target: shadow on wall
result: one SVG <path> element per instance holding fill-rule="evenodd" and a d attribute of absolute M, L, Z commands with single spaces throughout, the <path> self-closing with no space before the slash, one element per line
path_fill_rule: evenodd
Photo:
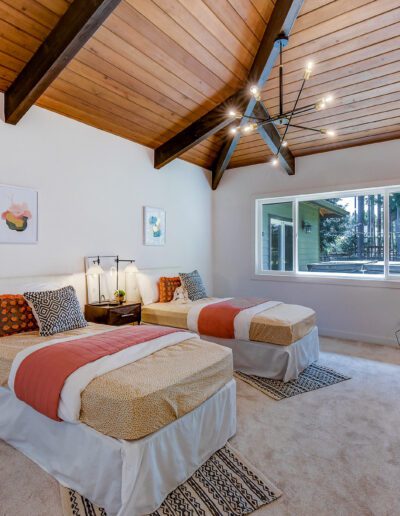
<path fill-rule="evenodd" d="M 0 119 L 4 122 L 5 122 L 4 107 L 4 94 L 2 93 L 0 93 Z"/>

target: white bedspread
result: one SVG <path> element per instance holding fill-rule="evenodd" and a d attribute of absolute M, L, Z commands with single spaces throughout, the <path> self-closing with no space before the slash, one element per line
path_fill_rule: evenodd
<path fill-rule="evenodd" d="M 109 516 L 141 516 L 153 512 L 162 502 L 166 495 L 187 479 L 217 450 L 223 447 L 236 430 L 236 396 L 235 381 L 231 380 L 208 400 L 194 410 L 158 431 L 136 441 L 119 440 L 104 435 L 83 424 L 74 424 L 50 420 L 16 398 L 10 390 L 0 387 L 0 437 L 24 454 L 64 485 L 77 491 L 101 507 L 105 508 Z"/>

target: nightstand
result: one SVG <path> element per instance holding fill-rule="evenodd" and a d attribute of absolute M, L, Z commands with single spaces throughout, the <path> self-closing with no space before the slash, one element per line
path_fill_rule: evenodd
<path fill-rule="evenodd" d="M 92 322 L 100 324 L 113 325 L 117 326 L 127 324 L 135 323 L 140 324 L 141 320 L 141 303 L 134 303 L 126 302 L 122 304 L 109 304 L 105 303 L 99 304 L 85 304 L 85 317 L 88 322 Z"/>

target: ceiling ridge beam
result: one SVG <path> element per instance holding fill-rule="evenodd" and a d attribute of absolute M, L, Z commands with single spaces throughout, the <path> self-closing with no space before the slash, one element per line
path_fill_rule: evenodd
<path fill-rule="evenodd" d="M 238 111 L 251 113 L 255 103 L 254 98 L 249 98 L 248 83 L 259 85 L 264 84 L 275 61 L 279 48 L 274 45 L 276 37 L 282 32 L 289 33 L 302 5 L 303 0 L 280 0 L 276 4 L 270 18 L 248 76 L 248 82 L 246 86 L 184 129 L 159 147 L 155 149 L 154 158 L 154 168 L 159 169 L 178 157 L 205 139 L 233 123 L 226 115 L 229 108 L 233 108 Z M 225 152 L 220 162 L 226 167 L 229 146 L 226 142 L 222 148 Z M 231 141 L 237 141 L 236 135 Z"/>
<path fill-rule="evenodd" d="M 253 98 L 249 99 L 248 84 L 246 86 L 184 129 L 154 150 L 154 167 L 160 169 L 205 139 L 232 124 L 232 120 L 226 116 L 229 108 L 233 108 L 237 111 L 251 115 L 255 102 Z M 279 51 L 279 46 L 275 46 L 275 39 L 283 32 L 288 35 L 303 5 L 303 0 L 280 0 L 276 4 L 269 20 L 248 76 L 248 83 L 260 85 L 264 84 L 268 77 Z M 214 175 L 220 178 L 214 181 L 217 185 L 232 155 L 231 149 L 237 146 L 238 137 L 236 134 L 231 141 L 224 143 L 219 156 L 215 162 L 218 169 Z M 231 147 L 230 142 L 235 142 Z"/>
<path fill-rule="evenodd" d="M 12 124 L 16 124 L 45 91 L 71 60 L 90 38 L 122 0 L 74 0 L 68 9 L 13 82 L 5 92 L 5 122 Z"/>
<path fill-rule="evenodd" d="M 268 78 L 279 54 L 280 46 L 275 43 L 276 39 L 282 34 L 288 37 L 301 8 L 304 0 L 284 0 L 276 3 L 262 39 L 252 67 L 249 74 L 249 84 L 256 86 L 260 91 Z M 219 155 L 215 161 L 212 168 L 212 188 L 216 189 L 227 167 L 239 141 L 241 133 L 237 132 L 232 138 L 226 140 L 222 147 Z M 259 132 L 272 151 L 276 146 L 276 138 L 280 137 L 278 131 L 272 129 L 273 124 L 269 124 L 263 128 Z M 280 161 L 287 172 L 292 176 L 295 172 L 295 164 L 293 156 L 289 155 L 287 147 L 285 150 L 285 157 L 281 156 Z M 240 125 L 246 123 L 248 117 L 252 115 L 256 104 L 260 105 L 253 95 L 248 100 L 247 105 L 244 111 L 240 111 L 243 115 Z"/>

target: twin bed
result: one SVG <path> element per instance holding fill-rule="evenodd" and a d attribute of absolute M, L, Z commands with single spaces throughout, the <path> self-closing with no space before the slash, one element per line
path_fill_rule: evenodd
<path fill-rule="evenodd" d="M 242 302 L 207 298 L 193 303 L 149 303 L 143 307 L 142 319 L 147 325 L 118 328 L 92 324 L 45 337 L 38 330 L 0 337 L 0 437 L 25 454 L 64 485 L 75 490 L 106 510 L 110 516 L 140 516 L 155 511 L 168 494 L 185 481 L 216 451 L 223 447 L 236 430 L 236 386 L 233 376 L 233 368 L 252 374 L 287 380 L 296 377 L 305 367 L 318 358 L 318 335 L 313 311 L 302 307 L 269 302 L 243 304 L 248 308 L 241 311 L 242 326 L 234 329 L 245 339 L 201 336 L 203 308 L 214 305 L 218 310 L 226 306 L 232 313 Z M 52 382 L 60 384 L 60 392 L 53 397 Z M 229 322 L 216 319 L 218 326 L 229 328 Z M 67 369 L 76 360 L 80 367 Z"/>
<path fill-rule="evenodd" d="M 188 479 L 214 452 L 223 447 L 236 430 L 236 392 L 232 366 L 232 355 L 229 349 L 204 341 L 190 333 L 180 332 L 180 342 L 158 349 L 157 337 L 143 343 L 158 350 L 132 362 L 95 377 L 81 392 L 81 402 L 78 420 L 58 421 L 38 411 L 17 397 L 10 387 L 10 378 L 17 356 L 26 351 L 47 342 L 47 349 L 56 348 L 53 337 L 41 337 L 37 331 L 0 338 L 0 437 L 30 458 L 64 485 L 75 490 L 106 510 L 109 515 L 132 516 L 148 514 L 157 509 L 169 492 Z M 121 330 L 99 325 L 90 326 L 57 334 L 58 344 L 75 343 L 96 335 L 110 335 Z M 129 328 L 135 337 L 139 327 Z M 61 398 L 69 398 L 64 386 Z M 40 374 L 48 374 L 45 369 Z"/>
<path fill-rule="evenodd" d="M 202 334 L 196 326 L 191 323 L 192 313 L 212 304 L 218 304 L 224 301 L 217 298 L 208 298 L 183 304 L 175 301 L 163 303 L 159 302 L 148 304 L 142 308 L 142 321 L 147 324 L 153 324 L 193 330 L 199 332 L 203 340 L 208 340 L 230 348 L 233 352 L 234 368 L 247 374 L 282 380 L 286 382 L 297 378 L 300 373 L 309 365 L 319 359 L 319 340 L 315 312 L 307 307 L 282 303 L 260 303 L 258 310 L 251 309 L 255 314 L 248 314 L 251 320 L 249 325 L 248 338 L 229 338 L 219 337 L 217 331 L 210 334 Z"/>

